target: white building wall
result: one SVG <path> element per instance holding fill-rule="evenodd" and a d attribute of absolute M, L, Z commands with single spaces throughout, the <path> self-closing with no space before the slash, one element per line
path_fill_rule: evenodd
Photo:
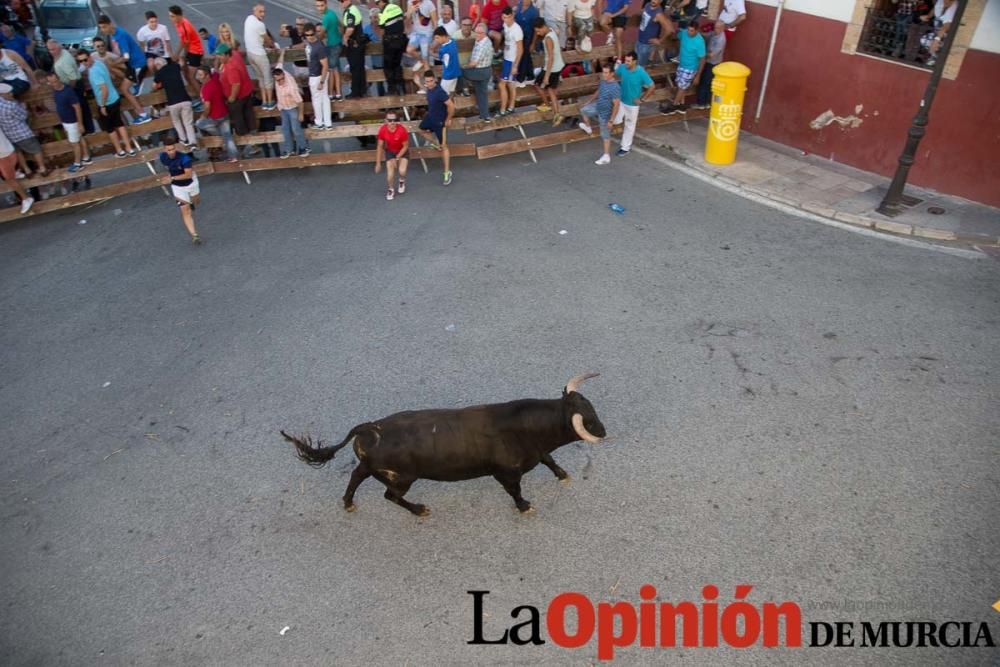
<path fill-rule="evenodd" d="M 970 48 L 1000 54 L 1000 0 L 986 0 L 985 8 L 971 41 Z M 785 0 L 784 6 L 786 10 L 796 11 L 843 22 L 850 23 L 855 5 L 855 0 Z M 748 8 L 748 14 L 752 14 L 754 4 L 776 7 L 778 0 L 753 0 Z"/>

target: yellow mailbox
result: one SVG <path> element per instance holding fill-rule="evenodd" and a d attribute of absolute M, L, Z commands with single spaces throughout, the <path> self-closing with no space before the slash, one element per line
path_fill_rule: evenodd
<path fill-rule="evenodd" d="M 735 62 L 723 62 L 713 68 L 714 79 L 711 86 L 712 98 L 709 127 L 705 150 L 705 158 L 708 163 L 721 165 L 730 164 L 735 160 L 742 113 L 742 106 L 746 89 L 746 81 L 752 71 L 743 64 Z"/>

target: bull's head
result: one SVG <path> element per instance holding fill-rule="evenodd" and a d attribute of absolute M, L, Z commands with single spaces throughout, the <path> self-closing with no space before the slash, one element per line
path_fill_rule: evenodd
<path fill-rule="evenodd" d="M 598 377 L 598 373 L 587 373 L 572 378 L 566 385 L 563 392 L 563 400 L 571 415 L 571 422 L 574 430 L 579 437 L 586 442 L 594 444 L 600 442 L 601 438 L 606 437 L 606 431 L 590 401 L 577 392 L 577 387 L 584 381 L 591 378 Z"/>

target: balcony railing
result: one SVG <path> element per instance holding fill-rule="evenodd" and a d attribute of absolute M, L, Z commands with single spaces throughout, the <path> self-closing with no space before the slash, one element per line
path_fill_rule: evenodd
<path fill-rule="evenodd" d="M 923 37 L 934 28 L 927 24 L 911 20 L 912 17 L 897 17 L 891 12 L 871 6 L 868 11 L 857 52 L 929 69 L 930 54 L 921 42 Z"/>

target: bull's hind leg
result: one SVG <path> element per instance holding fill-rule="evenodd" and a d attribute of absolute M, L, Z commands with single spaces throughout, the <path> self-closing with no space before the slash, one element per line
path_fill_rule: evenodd
<path fill-rule="evenodd" d="M 356 507 L 353 501 L 355 493 L 360 484 L 372 474 L 363 460 L 357 465 L 353 471 L 347 488 L 343 497 L 344 509 L 349 512 L 355 511 Z"/>
<path fill-rule="evenodd" d="M 522 497 L 520 482 L 522 476 L 520 472 L 495 473 L 494 478 L 500 483 L 513 499 L 519 511 L 525 513 L 533 510 L 531 504 Z"/>
<path fill-rule="evenodd" d="M 541 456 L 541 462 L 550 469 L 559 480 L 565 482 L 569 482 L 570 477 L 567 472 L 556 463 L 551 455 L 546 453 Z"/>
<path fill-rule="evenodd" d="M 385 470 L 379 470 L 374 476 L 386 485 L 384 497 L 414 514 L 418 516 L 426 516 L 430 514 L 430 510 L 425 505 L 412 503 L 404 499 L 404 496 L 416 479 L 410 478 L 403 478 L 391 471 Z"/>

